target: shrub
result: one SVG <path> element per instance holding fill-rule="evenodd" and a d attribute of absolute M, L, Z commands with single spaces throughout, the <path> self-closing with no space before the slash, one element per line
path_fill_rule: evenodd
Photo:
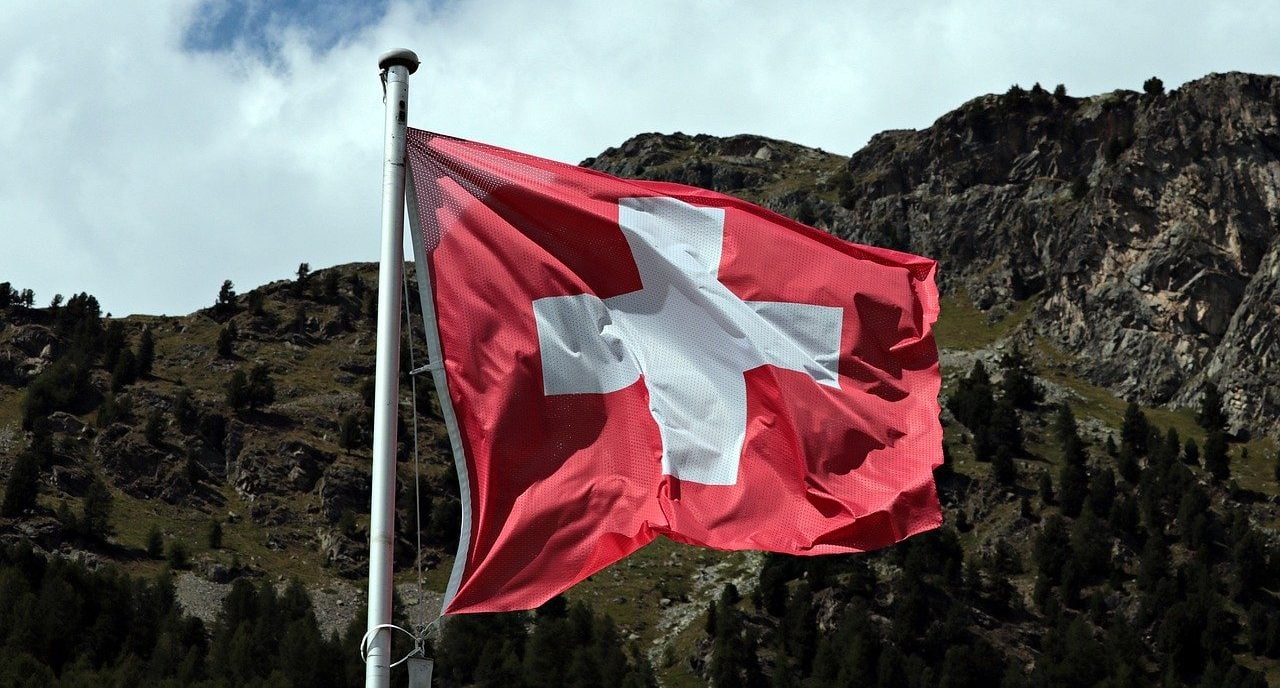
<path fill-rule="evenodd" d="M 189 567 L 189 552 L 185 544 L 181 541 L 176 539 L 171 541 L 168 547 L 167 558 L 171 568 L 179 570 Z"/>
<path fill-rule="evenodd" d="M 158 559 L 162 557 L 164 553 L 164 544 L 163 535 L 157 527 L 153 526 L 148 532 L 145 544 L 145 549 L 148 557 L 154 559 Z"/>
<path fill-rule="evenodd" d="M 216 519 L 210 522 L 206 535 L 207 537 L 207 543 L 210 549 L 221 549 L 223 540 L 223 529 L 220 521 Z"/>

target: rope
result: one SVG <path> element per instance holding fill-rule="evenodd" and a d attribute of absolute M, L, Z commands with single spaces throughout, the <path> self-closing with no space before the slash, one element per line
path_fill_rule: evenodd
<path fill-rule="evenodd" d="M 418 416 L 416 384 L 417 376 L 411 373 L 415 368 L 415 356 L 408 283 L 408 275 L 402 272 L 403 299 L 402 301 L 408 335 L 411 391 L 412 425 L 414 469 L 414 479 L 416 555 L 415 562 L 417 573 L 417 587 L 419 606 L 423 617 L 420 626 L 424 631 L 427 625 L 423 580 L 421 531 L 422 525 L 420 490 L 420 473 L 418 429 Z"/>

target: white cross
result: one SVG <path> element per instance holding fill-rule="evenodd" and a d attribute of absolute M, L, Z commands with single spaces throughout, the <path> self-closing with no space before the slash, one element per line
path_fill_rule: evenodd
<path fill-rule="evenodd" d="M 829 306 L 742 300 L 717 279 L 724 233 L 724 210 L 696 207 L 672 198 L 621 198 L 618 221 L 629 245 L 642 282 L 641 290 L 603 300 L 590 294 L 541 298 L 533 301 L 547 395 L 613 392 L 630 386 L 643 374 L 652 416 L 661 433 L 663 474 L 706 485 L 731 485 L 736 483 L 747 420 L 744 372 L 766 364 L 806 373 L 820 384 L 839 389 L 837 371 L 843 309 Z"/>

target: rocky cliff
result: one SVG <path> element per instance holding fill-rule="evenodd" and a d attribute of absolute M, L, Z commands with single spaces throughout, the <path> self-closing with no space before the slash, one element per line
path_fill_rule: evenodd
<path fill-rule="evenodd" d="M 944 292 L 973 302 L 993 319 L 1029 304 L 1030 315 L 1015 334 L 1031 343 L 1073 355 L 1076 369 L 1092 382 L 1146 404 L 1194 405 L 1209 382 L 1222 388 L 1233 429 L 1275 432 L 1280 428 L 1280 136 L 1280 78 L 1236 73 L 1206 76 L 1167 93 L 1119 91 L 1081 99 L 1035 87 L 975 98 L 922 130 L 884 131 L 849 158 L 755 136 L 718 137 L 645 134 L 583 163 L 601 171 L 706 186 L 751 199 L 852 240 L 900 248 L 939 259 Z"/>

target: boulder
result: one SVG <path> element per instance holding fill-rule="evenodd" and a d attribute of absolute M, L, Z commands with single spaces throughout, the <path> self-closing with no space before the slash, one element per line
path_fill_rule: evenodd
<path fill-rule="evenodd" d="M 341 462 L 335 462 L 328 467 L 319 481 L 316 488 L 320 499 L 321 513 L 328 523 L 336 523 L 346 509 L 350 509 L 357 512 L 367 511 L 369 503 L 369 477 L 367 472 Z"/>

